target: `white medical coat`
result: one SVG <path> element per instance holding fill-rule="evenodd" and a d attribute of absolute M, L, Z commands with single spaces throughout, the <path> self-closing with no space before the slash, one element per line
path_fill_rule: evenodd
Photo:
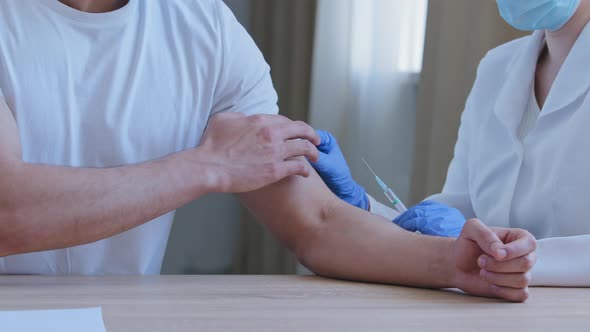
<path fill-rule="evenodd" d="M 583 31 L 568 57 L 554 83 L 535 127 L 523 141 L 518 140 L 517 132 L 528 104 L 533 86 L 538 57 L 545 44 L 543 32 L 539 31 L 529 36 L 511 42 L 490 51 L 480 64 L 476 81 L 463 113 L 454 157 L 448 171 L 447 181 L 442 192 L 429 198 L 457 208 L 468 218 L 478 218 L 490 226 L 521 228 L 528 229 L 538 240 L 538 262 L 533 271 L 533 285 L 574 286 L 590 286 L 590 257 L 585 256 L 590 250 L 590 221 L 587 214 L 589 203 L 586 196 L 590 193 L 590 99 L 588 93 L 590 86 L 590 26 Z"/>

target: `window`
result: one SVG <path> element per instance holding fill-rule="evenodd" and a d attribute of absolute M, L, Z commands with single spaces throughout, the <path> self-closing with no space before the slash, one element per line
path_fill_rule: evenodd
<path fill-rule="evenodd" d="M 400 55 L 398 61 L 398 70 L 404 72 L 409 72 L 418 73 L 422 71 L 422 66 L 427 16 L 427 0 L 402 0 L 398 2 L 403 3 L 403 10 L 406 14 L 402 18 L 400 33 L 400 45 L 399 43 Z"/>
<path fill-rule="evenodd" d="M 352 66 L 356 72 L 365 73 L 372 71 L 419 73 L 422 68 L 423 52 L 425 36 L 427 13 L 427 0 L 353 0 L 351 23 L 352 32 L 351 47 L 352 52 L 351 57 Z"/>

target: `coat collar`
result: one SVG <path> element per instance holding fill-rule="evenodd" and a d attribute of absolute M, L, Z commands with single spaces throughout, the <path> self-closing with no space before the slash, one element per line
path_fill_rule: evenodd
<path fill-rule="evenodd" d="M 499 93 L 494 109 L 495 114 L 515 138 L 518 127 L 521 123 L 524 109 L 526 110 L 534 84 L 537 64 L 540 53 L 545 46 L 544 31 L 535 31 L 519 51 L 515 53 L 506 70 L 505 82 Z M 555 80 L 541 113 L 541 117 L 563 109 L 575 101 L 590 89 L 590 24 L 588 24 L 578 38 Z"/>
<path fill-rule="evenodd" d="M 497 118 L 508 128 L 514 139 L 517 139 L 516 133 L 523 116 L 523 112 L 528 105 L 533 85 L 538 57 L 544 45 L 544 32 L 536 30 L 530 38 L 526 39 L 526 43 L 516 52 L 506 68 L 506 73 L 504 77 L 504 83 L 498 95 L 494 108 L 494 112 Z"/>
<path fill-rule="evenodd" d="M 590 87 L 590 24 L 588 24 L 581 33 L 569 54 L 554 82 L 543 109 L 542 115 L 544 115 L 561 110 L 577 100 L 578 98 L 586 93 Z"/>

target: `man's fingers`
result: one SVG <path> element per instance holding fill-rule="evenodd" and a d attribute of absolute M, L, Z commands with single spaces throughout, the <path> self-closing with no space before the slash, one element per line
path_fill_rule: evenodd
<path fill-rule="evenodd" d="M 516 239 L 505 244 L 505 248 L 507 252 L 507 256 L 501 260 L 510 260 L 515 258 L 522 257 L 534 252 L 536 249 L 536 240 L 529 232 L 522 230 L 516 229 L 511 230 L 512 234 L 508 237 Z"/>
<path fill-rule="evenodd" d="M 261 114 L 249 116 L 248 119 L 254 126 L 259 128 L 259 136 L 266 141 L 282 141 L 300 139 L 306 139 L 313 143 L 315 146 L 320 145 L 321 141 L 319 136 L 315 130 L 311 126 L 304 122 L 300 121 L 293 121 L 281 115 L 269 115 Z"/>
<path fill-rule="evenodd" d="M 285 178 L 290 176 L 297 175 L 305 177 L 309 177 L 311 173 L 311 167 L 307 161 L 303 159 L 299 158 L 292 158 L 294 159 L 287 160 L 275 166 L 274 170 L 272 174 L 275 181 L 279 181 Z"/>
<path fill-rule="evenodd" d="M 497 286 L 521 289 L 528 287 L 531 281 L 531 276 L 530 272 L 522 273 L 497 273 L 484 270 L 481 270 L 480 275 L 488 282 Z"/>
<path fill-rule="evenodd" d="M 321 141 L 320 137 L 316 131 L 309 125 L 304 122 L 300 121 L 290 121 L 290 122 L 276 126 L 274 130 L 277 136 L 277 139 L 285 141 L 288 140 L 304 139 L 309 141 L 315 146 L 320 145 Z"/>
<path fill-rule="evenodd" d="M 535 253 L 531 253 L 531 254 L 521 257 L 514 259 L 502 261 L 496 261 L 492 256 L 482 255 L 478 260 L 478 266 L 482 269 L 492 272 L 503 273 L 520 273 L 530 271 L 534 266 L 536 262 L 536 257 Z"/>
<path fill-rule="evenodd" d="M 502 242 L 494 232 L 480 221 L 476 219 L 470 219 L 465 225 L 461 234 L 461 236 L 469 240 L 476 242 L 478 245 L 484 252 L 498 260 L 504 259 L 508 254 Z"/>
<path fill-rule="evenodd" d="M 305 156 L 309 161 L 313 162 L 317 162 L 319 157 L 319 152 L 317 148 L 309 141 L 305 140 L 298 140 L 294 141 L 289 141 L 285 143 L 282 153 L 282 160 Z"/>
<path fill-rule="evenodd" d="M 528 287 L 521 289 L 517 289 L 508 287 L 504 287 L 491 284 L 489 285 L 490 293 L 496 297 L 504 299 L 508 301 L 515 302 L 525 302 L 529 297 L 529 291 Z"/>

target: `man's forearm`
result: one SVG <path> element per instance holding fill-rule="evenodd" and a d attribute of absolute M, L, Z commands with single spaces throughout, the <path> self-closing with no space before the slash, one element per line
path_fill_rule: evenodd
<path fill-rule="evenodd" d="M 314 242 L 315 246 L 308 249 L 303 263 L 322 276 L 351 279 L 362 281 L 423 287 L 442 288 L 453 287 L 452 263 L 450 257 L 452 239 L 429 237 L 405 231 L 388 220 L 358 209 L 349 209 L 347 205 L 337 201 L 326 220 L 319 235 L 319 240 Z"/>
<path fill-rule="evenodd" d="M 444 288 L 453 286 L 452 263 L 450 263 L 450 247 L 453 240 L 448 239 L 423 236 L 407 232 L 381 217 L 353 207 L 343 202 L 333 195 L 323 184 L 317 174 L 313 174 L 310 179 L 293 177 L 257 192 L 241 195 L 243 201 L 265 225 L 295 253 L 301 261 L 317 274 L 331 277 L 372 282 L 398 284 L 426 287 Z M 307 206 L 293 206 L 302 203 L 312 203 Z M 277 193 L 283 193 L 283 197 L 276 199 Z M 411 255 L 406 251 L 412 248 Z"/>
<path fill-rule="evenodd" d="M 94 242 L 128 230 L 175 209 L 209 191 L 213 184 L 211 173 L 206 166 L 200 167 L 194 151 L 186 151 L 158 160 L 136 165 L 101 169 L 60 167 L 29 164 L 18 162 L 4 163 L 0 178 L 0 256 L 15 254 L 62 248 Z"/>

